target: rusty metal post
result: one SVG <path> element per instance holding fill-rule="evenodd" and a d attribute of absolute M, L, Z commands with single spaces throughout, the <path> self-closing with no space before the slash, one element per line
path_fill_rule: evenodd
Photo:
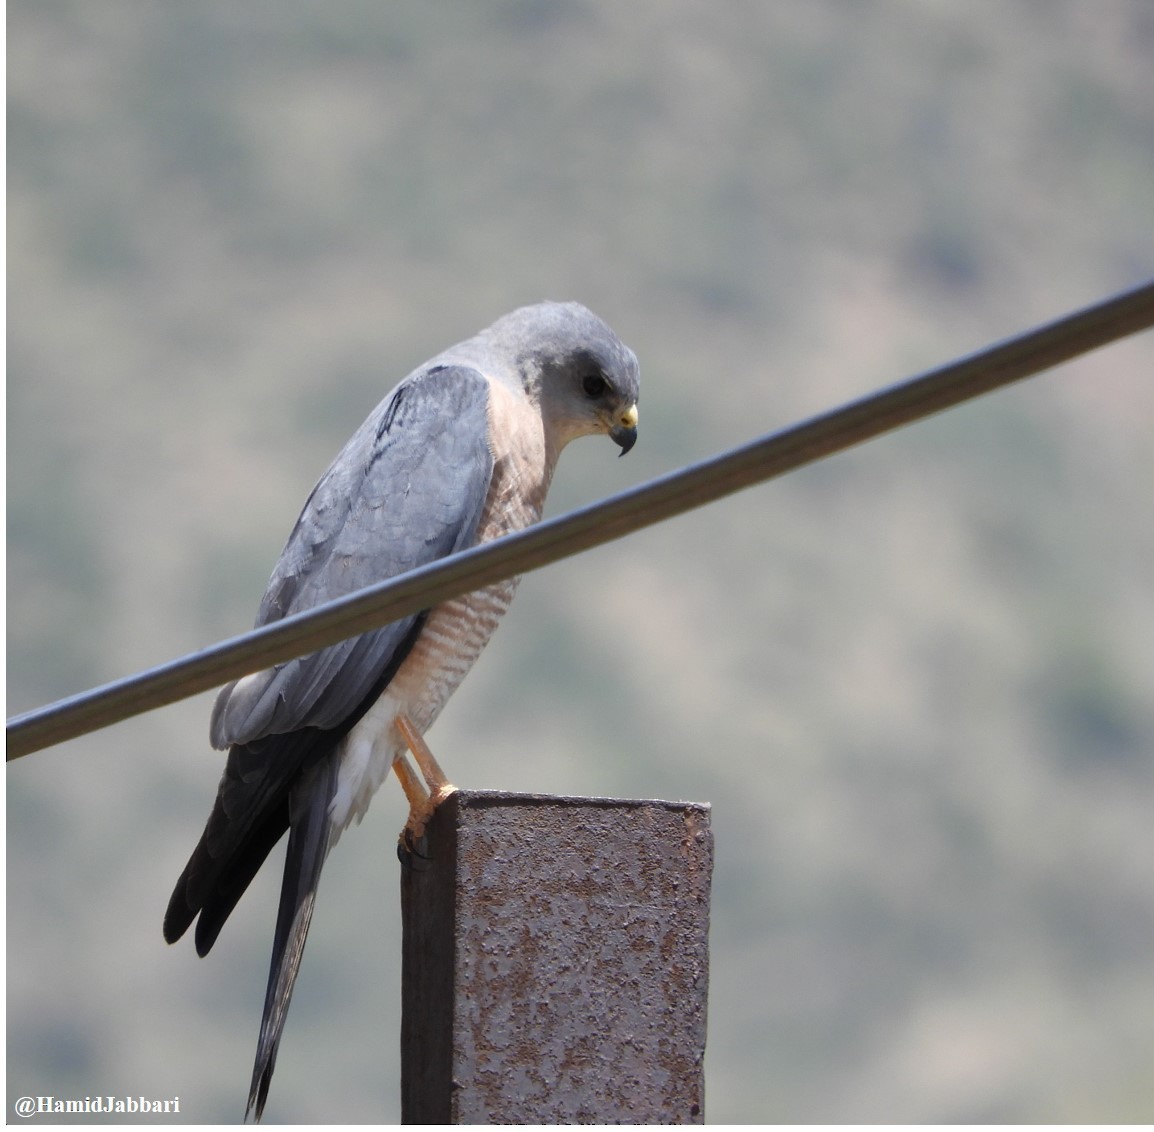
<path fill-rule="evenodd" d="M 708 805 L 679 802 L 573 798 L 488 792 L 458 792 L 441 806 L 428 828 L 425 854 L 402 867 L 403 966 L 402 1015 L 402 1123 L 704 1123 L 703 1076 L 708 970 L 708 916 L 713 851 Z"/>

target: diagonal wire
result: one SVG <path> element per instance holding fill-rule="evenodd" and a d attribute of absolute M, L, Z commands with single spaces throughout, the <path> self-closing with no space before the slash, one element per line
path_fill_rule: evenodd
<path fill-rule="evenodd" d="M 1154 325 L 1154 280 L 1092 306 L 794 426 L 527 529 L 430 564 L 338 600 L 222 642 L 198 652 L 15 717 L 7 722 L 8 761 L 215 687 L 239 677 L 335 643 L 506 578 L 534 570 L 706 504 L 1041 371 Z"/>

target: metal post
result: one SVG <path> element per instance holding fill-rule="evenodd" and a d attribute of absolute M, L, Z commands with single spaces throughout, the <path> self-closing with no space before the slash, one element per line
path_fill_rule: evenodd
<path fill-rule="evenodd" d="M 703 1076 L 708 970 L 708 918 L 713 849 L 707 804 L 524 795 L 495 792 L 458 792 L 441 806 L 429 826 L 424 854 L 403 867 L 402 1116 L 403 1123 L 704 1123 Z"/>

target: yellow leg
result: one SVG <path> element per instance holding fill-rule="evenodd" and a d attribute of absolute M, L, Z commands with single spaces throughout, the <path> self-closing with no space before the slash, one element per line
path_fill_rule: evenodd
<path fill-rule="evenodd" d="M 456 788 L 447 778 L 416 726 L 402 713 L 395 718 L 396 727 L 417 764 L 428 788 L 426 793 L 402 754 L 393 765 L 410 805 L 410 813 L 402 836 L 412 842 L 423 836 L 426 826 L 436 809 Z"/>
<path fill-rule="evenodd" d="M 393 761 L 392 768 L 408 800 L 411 812 L 419 811 L 426 807 L 429 799 L 429 793 L 410 765 L 406 756 L 402 753 Z"/>
<path fill-rule="evenodd" d="M 399 713 L 394 722 L 398 730 L 412 754 L 429 789 L 430 795 L 439 801 L 453 792 L 455 788 L 448 779 L 419 731 L 408 717 Z"/>

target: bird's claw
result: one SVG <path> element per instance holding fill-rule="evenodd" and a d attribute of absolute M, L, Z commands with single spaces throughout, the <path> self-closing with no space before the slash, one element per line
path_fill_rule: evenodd
<path fill-rule="evenodd" d="M 426 868 L 430 860 L 427 850 L 428 849 L 427 838 L 422 834 L 419 838 L 414 835 L 407 825 L 398 837 L 397 850 L 397 857 L 404 869 L 422 869 Z"/>
<path fill-rule="evenodd" d="M 410 814 L 398 842 L 398 856 L 403 866 L 412 867 L 415 859 L 428 862 L 426 828 L 441 803 L 456 791 L 456 787 L 448 780 L 415 725 L 404 714 L 398 714 L 395 722 L 397 729 L 421 770 L 422 781 L 412 769 L 403 753 L 393 763 L 394 770 L 409 802 Z"/>

